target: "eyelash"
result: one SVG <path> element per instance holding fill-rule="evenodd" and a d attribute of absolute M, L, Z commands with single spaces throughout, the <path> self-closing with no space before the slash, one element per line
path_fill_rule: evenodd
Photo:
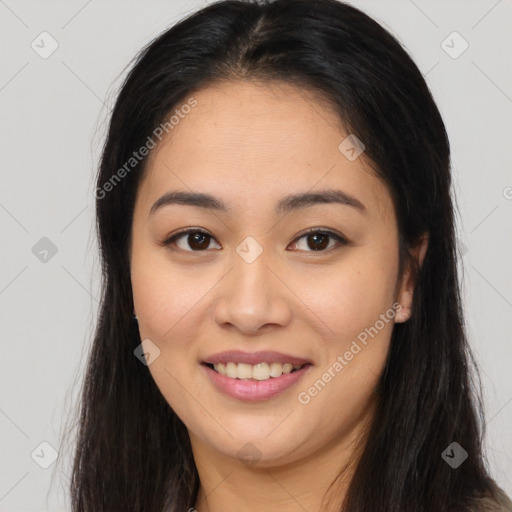
<path fill-rule="evenodd" d="M 327 236 L 337 241 L 342 246 L 349 245 L 349 241 L 341 235 L 328 229 L 318 228 L 313 228 L 304 232 L 291 242 L 295 243 L 300 240 L 300 239 L 312 234 L 319 234 Z M 163 241 L 160 245 L 168 247 L 172 245 L 175 241 L 184 236 L 195 233 L 200 233 L 214 239 L 214 237 L 204 230 L 199 228 L 186 228 L 174 234 Z M 327 253 L 338 247 L 330 247 L 330 248 L 317 251 L 311 250 L 302 252 L 321 253 Z M 185 250 L 178 248 L 171 248 L 173 249 L 193 253 L 208 252 L 205 250 Z"/>

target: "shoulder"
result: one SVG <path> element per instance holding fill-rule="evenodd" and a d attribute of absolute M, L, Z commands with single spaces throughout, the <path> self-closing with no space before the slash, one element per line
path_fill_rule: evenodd
<path fill-rule="evenodd" d="M 512 512 L 512 502 L 502 489 L 496 486 L 495 491 L 496 498 L 488 497 L 481 497 L 474 500 L 471 508 L 471 512 Z"/>

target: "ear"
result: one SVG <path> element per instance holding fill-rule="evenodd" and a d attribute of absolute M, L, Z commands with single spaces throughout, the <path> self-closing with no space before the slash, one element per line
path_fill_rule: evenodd
<path fill-rule="evenodd" d="M 420 237 L 420 241 L 413 248 L 409 249 L 410 259 L 407 264 L 404 272 L 396 301 L 400 304 L 401 308 L 396 310 L 395 323 L 401 323 L 407 321 L 411 315 L 411 311 L 414 291 L 416 283 L 412 267 L 416 265 L 421 268 L 428 247 L 429 233 L 425 233 Z"/>

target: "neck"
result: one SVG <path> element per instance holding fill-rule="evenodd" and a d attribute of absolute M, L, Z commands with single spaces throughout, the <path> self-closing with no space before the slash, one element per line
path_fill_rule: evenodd
<path fill-rule="evenodd" d="M 360 422 L 348 433 L 327 443 L 318 451 L 286 464 L 272 465 L 268 460 L 263 464 L 247 464 L 240 460 L 223 455 L 189 431 L 194 457 L 200 480 L 200 486 L 194 508 L 198 512 L 216 512 L 231 510 L 281 512 L 295 511 L 325 512 L 335 510 L 340 510 L 357 463 L 365 444 L 357 442 L 362 438 L 364 422 Z"/>

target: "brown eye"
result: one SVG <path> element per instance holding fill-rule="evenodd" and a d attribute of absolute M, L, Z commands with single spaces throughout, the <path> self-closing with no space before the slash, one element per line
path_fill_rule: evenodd
<path fill-rule="evenodd" d="M 308 235 L 307 236 L 308 247 L 314 250 L 323 250 L 328 246 L 329 242 L 329 236 L 321 233 L 317 233 Z"/>
<path fill-rule="evenodd" d="M 199 252 L 204 251 L 209 248 L 211 240 L 213 240 L 213 237 L 204 231 L 196 229 L 188 229 L 174 235 L 163 242 L 163 245 L 176 245 L 180 250 L 191 252 Z"/>
<path fill-rule="evenodd" d="M 207 249 L 210 244 L 210 236 L 200 232 L 196 232 L 198 233 L 188 234 L 186 240 L 190 247 L 195 250 L 200 250 Z"/>
<path fill-rule="evenodd" d="M 296 239 L 293 245 L 299 245 L 298 241 L 304 239 L 306 240 L 306 244 L 299 248 L 299 250 L 304 250 L 307 252 L 326 252 L 326 249 L 329 250 L 337 243 L 329 244 L 332 239 L 342 245 L 347 245 L 348 243 L 346 239 L 334 232 L 316 229 L 308 232 Z"/>
<path fill-rule="evenodd" d="M 211 241 L 215 239 L 207 232 L 197 229 L 187 229 L 173 235 L 164 241 L 161 245 L 168 246 L 176 246 L 178 249 L 189 252 L 205 252 L 210 246 Z M 297 247 L 301 250 L 308 252 L 326 252 L 335 246 L 336 242 L 340 245 L 348 245 L 348 241 L 342 236 L 332 231 L 320 230 L 316 228 L 302 235 L 293 242 L 293 245 L 300 245 L 298 241 L 304 239 L 306 240 L 305 247 Z"/>

